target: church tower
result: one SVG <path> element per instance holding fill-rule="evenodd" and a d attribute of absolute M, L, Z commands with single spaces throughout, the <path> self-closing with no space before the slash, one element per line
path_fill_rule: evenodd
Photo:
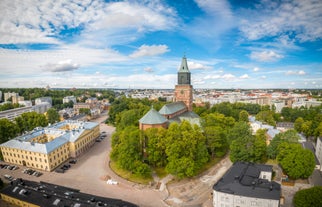
<path fill-rule="evenodd" d="M 193 88 L 191 84 L 191 74 L 188 68 L 187 61 L 186 57 L 184 56 L 182 59 L 181 65 L 179 70 L 178 73 L 178 82 L 176 86 L 175 87 L 174 102 L 176 102 L 180 101 L 184 102 L 187 107 L 189 111 L 192 111 L 193 96 Z"/>

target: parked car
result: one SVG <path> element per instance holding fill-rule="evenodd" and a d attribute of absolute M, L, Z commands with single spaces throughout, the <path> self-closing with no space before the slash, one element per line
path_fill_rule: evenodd
<path fill-rule="evenodd" d="M 6 174 L 4 176 L 7 180 L 12 181 L 14 179 L 13 176 Z"/>
<path fill-rule="evenodd" d="M 64 173 L 65 171 L 65 170 L 61 168 L 57 168 L 55 171 L 55 172 L 60 173 Z"/>
<path fill-rule="evenodd" d="M 71 164 L 76 164 L 77 160 L 75 159 L 73 159 L 68 162 Z"/>

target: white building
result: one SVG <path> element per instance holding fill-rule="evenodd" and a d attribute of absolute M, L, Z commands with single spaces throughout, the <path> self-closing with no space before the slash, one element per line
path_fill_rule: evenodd
<path fill-rule="evenodd" d="M 74 104 L 77 103 L 76 101 L 76 97 L 72 96 L 67 96 L 63 98 L 63 103 L 69 103 L 71 100 Z"/>
<path fill-rule="evenodd" d="M 20 104 L 18 105 L 24 105 L 22 106 L 28 107 L 32 106 L 32 102 L 29 100 L 23 100 L 25 101 L 21 101 L 17 102 Z"/>
<path fill-rule="evenodd" d="M 52 105 L 52 98 L 50 97 L 39 97 L 41 98 L 36 98 L 35 101 L 35 105 L 37 105 L 45 103 L 49 103 L 51 107 Z"/>
<path fill-rule="evenodd" d="M 280 205 L 281 188 L 280 184 L 274 181 L 271 181 L 272 173 L 272 166 L 268 165 L 257 164 L 242 162 L 236 162 L 225 174 L 213 187 L 213 207 L 241 207 L 260 206 L 279 207 Z"/>
<path fill-rule="evenodd" d="M 315 152 L 316 157 L 318 160 L 320 164 L 322 163 L 322 137 L 318 137 L 316 145 Z M 320 170 L 322 171 L 322 165 L 321 164 L 320 166 Z"/>

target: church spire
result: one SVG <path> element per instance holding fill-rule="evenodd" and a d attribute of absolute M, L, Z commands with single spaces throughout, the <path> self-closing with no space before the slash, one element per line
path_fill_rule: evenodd
<path fill-rule="evenodd" d="M 188 68 L 186 56 L 184 55 L 182 59 L 181 65 L 179 71 L 180 72 L 188 73 L 187 72 L 189 73 L 190 72 Z"/>
<path fill-rule="evenodd" d="M 191 77 L 189 76 L 191 76 L 190 72 L 188 68 L 187 59 L 185 55 L 184 55 L 182 59 L 181 65 L 178 72 L 178 84 L 180 85 L 185 84 L 189 84 L 190 86 L 191 81 Z"/>

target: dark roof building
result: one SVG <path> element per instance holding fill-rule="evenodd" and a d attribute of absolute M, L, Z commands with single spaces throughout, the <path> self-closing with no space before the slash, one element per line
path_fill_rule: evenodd
<path fill-rule="evenodd" d="M 9 185 L 0 191 L 2 199 L 7 202 L 19 206 L 26 206 L 57 207 L 96 207 L 100 206 L 113 207 L 137 207 L 137 205 L 124 201 L 116 199 L 106 198 L 88 194 L 82 193 L 79 190 L 43 182 L 40 183 L 32 181 L 18 179 L 11 182 L 11 185 Z"/>
<path fill-rule="evenodd" d="M 263 206 L 278 207 L 280 204 L 281 187 L 279 183 L 271 181 L 272 171 L 272 166 L 268 165 L 256 164 L 252 163 L 240 162 L 236 162 L 226 173 L 213 187 L 213 200 L 214 206 L 223 206 L 227 207 L 230 206 L 234 207 L 239 206 Z"/>

